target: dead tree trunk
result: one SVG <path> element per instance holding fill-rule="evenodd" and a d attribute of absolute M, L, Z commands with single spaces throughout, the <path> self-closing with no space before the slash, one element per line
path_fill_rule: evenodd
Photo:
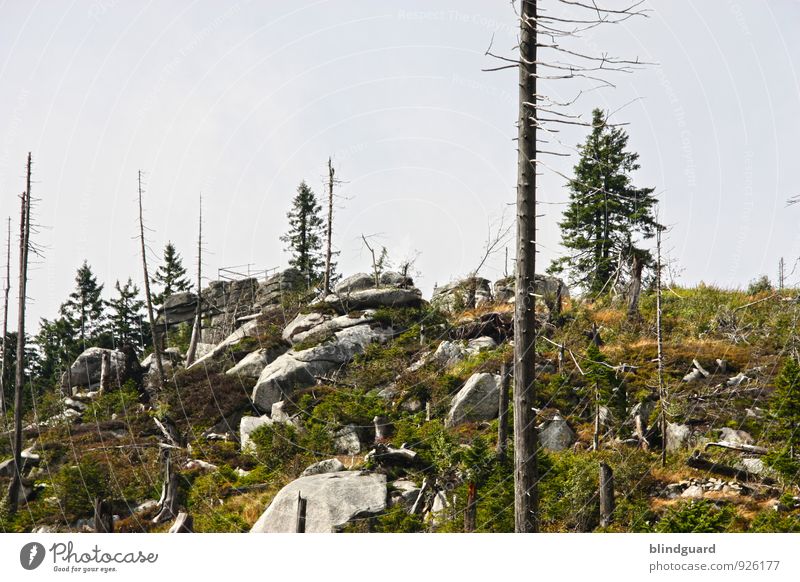
<path fill-rule="evenodd" d="M 332 261 L 332 229 L 333 207 L 334 175 L 335 173 L 330 156 L 328 162 L 328 172 L 329 176 L 328 187 L 328 209 L 326 235 L 326 254 L 325 271 L 323 289 L 324 296 L 330 295 L 331 291 Z"/>
<path fill-rule="evenodd" d="M 606 527 L 611 524 L 615 507 L 615 497 L 613 473 L 612 468 L 602 461 L 599 466 L 599 494 L 600 516 L 600 527 Z"/>
<path fill-rule="evenodd" d="M 111 356 L 109 351 L 103 351 L 101 357 L 101 371 L 99 391 L 101 395 L 106 393 L 110 390 L 111 370 Z"/>
<path fill-rule="evenodd" d="M 593 450 L 599 450 L 600 420 L 600 396 L 599 383 L 595 381 L 594 391 L 595 411 L 594 420 L 593 443 Z"/>
<path fill-rule="evenodd" d="M 194 363 L 196 355 L 197 346 L 201 338 L 202 330 L 202 233 L 202 195 L 200 200 L 198 234 L 197 280 L 196 285 L 197 294 L 195 315 L 190 344 L 187 353 L 185 365 L 186 369 Z"/>
<path fill-rule="evenodd" d="M 641 285 L 642 273 L 644 265 L 640 256 L 634 252 L 631 261 L 631 280 L 629 288 L 629 292 L 627 313 L 628 319 L 632 320 L 639 317 L 639 301 L 641 290 Z"/>
<path fill-rule="evenodd" d="M 153 344 L 153 353 L 158 377 L 159 389 L 163 388 L 165 382 L 165 378 L 157 332 L 154 317 L 149 275 L 146 257 L 146 248 L 144 232 L 142 202 L 142 173 L 140 169 L 138 173 L 138 201 L 141 254 L 143 270 L 145 295 L 148 318 L 151 330 L 151 336 Z"/>
<path fill-rule="evenodd" d="M 114 527 L 111 503 L 103 499 L 97 498 L 94 501 L 94 511 L 93 528 L 96 533 L 113 533 Z"/>
<path fill-rule="evenodd" d="M 507 451 L 508 429 L 509 395 L 508 391 L 509 385 L 509 376 L 506 362 L 502 362 L 500 373 L 501 377 L 499 399 L 498 432 L 497 445 L 496 450 L 498 459 L 501 463 L 505 461 Z"/>
<path fill-rule="evenodd" d="M 464 515 L 464 530 L 466 533 L 470 533 L 474 531 L 476 526 L 476 519 L 477 505 L 476 503 L 477 489 L 475 482 L 468 482 L 467 491 L 467 498 L 466 507 Z"/>
<path fill-rule="evenodd" d="M 534 411 L 535 381 L 535 309 L 536 171 L 536 136 L 537 118 L 536 101 L 537 97 L 536 80 L 537 43 L 536 32 L 537 6 L 536 0 L 521 0 L 519 45 L 520 57 L 518 67 L 519 81 L 517 220 L 517 236 L 514 333 L 514 374 L 515 532 L 537 532 L 538 526 L 537 462 L 536 456 L 537 442 Z"/>
<path fill-rule="evenodd" d="M 657 363 L 659 394 L 659 420 L 662 443 L 661 458 L 661 463 L 662 467 L 666 466 L 668 438 L 667 433 L 666 402 L 667 397 L 663 371 L 664 364 L 663 351 L 662 318 L 662 299 L 661 276 L 662 271 L 661 262 L 661 228 L 657 228 L 656 235 L 657 258 L 656 259 L 656 320 L 657 342 Z"/>
<path fill-rule="evenodd" d="M 5 384 L 6 362 L 6 355 L 8 348 L 6 343 L 8 332 L 8 309 L 10 289 L 10 248 L 11 226 L 11 219 L 9 216 L 7 231 L 7 254 L 4 290 L 3 316 L 2 333 L 2 353 L 0 353 L 0 414 L 3 418 L 3 426 L 5 427 L 7 409 L 6 402 L 6 388 Z"/>
<path fill-rule="evenodd" d="M 366 247 L 371 254 L 372 259 L 373 271 L 374 284 L 376 289 L 380 287 L 380 274 L 379 261 L 376 257 L 375 251 L 371 245 L 368 242 L 365 236 L 362 233 L 362 239 Z"/>
<path fill-rule="evenodd" d="M 184 512 L 180 512 L 167 533 L 193 533 L 193 519 L 191 515 Z"/>
<path fill-rule="evenodd" d="M 25 317 L 27 286 L 27 276 L 30 228 L 30 208 L 31 196 L 30 191 L 31 181 L 32 159 L 30 152 L 27 159 L 26 190 L 21 197 L 20 226 L 18 319 L 17 333 L 14 408 L 13 467 L 8 492 L 8 511 L 10 515 L 14 515 L 17 509 L 22 477 L 21 473 L 22 467 L 21 453 L 22 449 L 22 423 L 23 389 L 25 379 L 24 370 L 25 359 L 24 355 L 25 345 Z"/>
<path fill-rule="evenodd" d="M 306 519 L 307 499 L 303 498 L 300 492 L 298 492 L 297 503 L 296 528 L 296 533 L 305 533 L 306 529 Z"/>
<path fill-rule="evenodd" d="M 170 448 L 162 448 L 161 455 L 161 461 L 163 478 L 162 491 L 161 497 L 159 501 L 160 509 L 159 513 L 152 519 L 153 523 L 161 523 L 175 518 L 177 514 L 178 492 L 178 476 L 174 471 L 172 463 Z"/>

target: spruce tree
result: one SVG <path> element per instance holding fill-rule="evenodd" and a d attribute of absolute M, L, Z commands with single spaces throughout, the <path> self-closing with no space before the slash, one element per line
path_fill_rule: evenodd
<path fill-rule="evenodd" d="M 188 291 L 191 287 L 190 283 L 186 275 L 187 273 L 182 263 L 182 258 L 172 243 L 168 242 L 164 250 L 163 264 L 159 266 L 152 278 L 153 282 L 161 288 L 161 292 L 154 295 L 153 299 L 153 303 L 158 306 L 163 305 L 167 298 L 179 292 Z"/>
<path fill-rule="evenodd" d="M 109 319 L 111 331 L 115 341 L 118 346 L 128 343 L 134 346 L 138 345 L 136 339 L 139 334 L 141 326 L 142 310 L 145 302 L 139 298 L 139 290 L 129 277 L 127 281 L 123 286 L 118 280 L 115 285 L 117 296 L 107 302 L 111 310 Z"/>
<path fill-rule="evenodd" d="M 797 480 L 800 469 L 800 462 L 797 458 L 797 454 L 800 449 L 800 363 L 794 358 L 790 356 L 785 362 L 775 381 L 775 389 L 770 399 L 769 408 L 774 421 L 774 429 L 775 435 L 780 441 L 781 445 L 767 455 L 766 459 L 769 464 L 783 475 L 793 481 Z"/>
<path fill-rule="evenodd" d="M 581 157 L 574 169 L 574 177 L 569 183 L 570 199 L 561 221 L 562 243 L 569 255 L 553 262 L 549 270 L 554 273 L 568 272 L 571 283 L 593 293 L 609 290 L 610 281 L 626 266 L 636 261 L 646 267 L 652 267 L 653 259 L 649 251 L 636 247 L 637 238 L 650 239 L 659 227 L 654 215 L 654 207 L 657 201 L 653 188 L 638 188 L 633 185 L 631 174 L 639 168 L 638 153 L 627 151 L 629 135 L 621 128 L 607 125 L 606 113 L 596 108 L 593 112 L 592 130 L 584 144 L 577 146 Z"/>
<path fill-rule="evenodd" d="M 292 254 L 289 264 L 303 274 L 309 287 L 319 280 L 322 274 L 321 269 L 324 263 L 322 253 L 322 233 L 323 222 L 320 216 L 321 207 L 314 193 L 304 181 L 298 186 L 297 193 L 292 202 L 292 209 L 286 214 L 289 221 L 289 231 L 279 239 L 288 246 L 284 249 Z"/>
<path fill-rule="evenodd" d="M 76 288 L 69 296 L 68 300 L 60 306 L 60 313 L 66 327 L 75 331 L 81 347 L 85 349 L 87 342 L 91 342 L 97 339 L 103 331 L 104 319 L 104 303 L 101 297 L 104 285 L 100 285 L 88 264 L 85 260 L 83 265 L 78 269 L 75 280 Z"/>

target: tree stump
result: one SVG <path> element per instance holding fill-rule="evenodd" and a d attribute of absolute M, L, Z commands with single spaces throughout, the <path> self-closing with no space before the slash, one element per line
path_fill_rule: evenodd
<path fill-rule="evenodd" d="M 613 513 L 615 506 L 615 498 L 613 472 L 611 468 L 604 462 L 600 462 L 599 479 L 600 527 L 606 527 L 611 524 L 613 517 Z"/>
<path fill-rule="evenodd" d="M 193 526 L 193 520 L 192 516 L 185 512 L 180 512 L 167 533 L 194 533 Z"/>
<path fill-rule="evenodd" d="M 103 499 L 97 498 L 94 501 L 94 513 L 93 528 L 96 533 L 113 533 L 113 517 L 111 503 Z"/>

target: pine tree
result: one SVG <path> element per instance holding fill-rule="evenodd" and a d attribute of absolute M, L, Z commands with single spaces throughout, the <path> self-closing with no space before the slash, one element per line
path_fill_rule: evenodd
<path fill-rule="evenodd" d="M 297 193 L 293 200 L 292 208 L 287 215 L 290 226 L 289 231 L 279 239 L 287 245 L 286 250 L 292 253 L 289 264 L 303 274 L 309 287 L 319 280 L 322 274 L 321 269 L 324 263 L 322 252 L 322 233 L 323 222 L 320 216 L 321 207 L 312 191 L 304 181 L 298 186 Z"/>
<path fill-rule="evenodd" d="M 775 436 L 779 438 L 782 445 L 767 455 L 766 459 L 769 464 L 790 480 L 796 480 L 800 471 L 800 461 L 795 457 L 800 450 L 800 363 L 794 358 L 790 357 L 785 362 L 775 381 L 775 389 L 771 397 L 769 408 L 774 420 Z"/>
<path fill-rule="evenodd" d="M 161 306 L 171 296 L 179 292 L 188 291 L 191 287 L 189 280 L 186 275 L 187 273 L 182 263 L 182 258 L 172 243 L 169 241 L 165 247 L 164 253 L 163 264 L 159 266 L 152 278 L 153 282 L 161 287 L 161 292 L 154 295 L 153 300 L 153 304 Z"/>
<path fill-rule="evenodd" d="M 638 153 L 626 151 L 629 137 L 622 128 L 608 126 L 606 114 L 597 108 L 593 112 L 592 130 L 583 145 L 579 145 L 580 160 L 574 168 L 574 178 L 569 182 L 570 200 L 561 222 L 562 242 L 570 254 L 554 262 L 549 270 L 554 273 L 569 272 L 571 283 L 593 293 L 609 290 L 610 281 L 627 265 L 652 267 L 653 259 L 650 252 L 636 247 L 636 237 L 650 239 L 659 227 L 654 215 L 655 198 L 653 188 L 635 188 L 630 175 L 639 168 Z"/>
<path fill-rule="evenodd" d="M 104 285 L 98 283 L 94 274 L 86 261 L 78 270 L 75 278 L 76 288 L 69 296 L 68 300 L 60 306 L 60 314 L 68 327 L 76 331 L 79 342 L 82 348 L 88 347 L 87 343 L 98 339 L 103 330 L 104 322 L 104 303 L 101 297 Z"/>
<path fill-rule="evenodd" d="M 109 318 L 111 331 L 115 341 L 118 346 L 128 343 L 134 346 L 139 345 L 136 341 L 141 328 L 142 310 L 145 302 L 139 298 L 139 290 L 129 277 L 127 281 L 122 287 L 119 281 L 114 285 L 118 295 L 107 302 L 112 312 Z"/>

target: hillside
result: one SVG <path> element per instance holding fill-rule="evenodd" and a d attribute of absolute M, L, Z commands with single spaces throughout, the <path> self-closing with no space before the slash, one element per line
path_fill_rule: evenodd
<path fill-rule="evenodd" d="M 64 384 L 43 394 L 25 420 L 25 501 L 15 518 L 0 517 L 0 531 L 78 531 L 92 528 L 95 499 L 110 501 L 116 532 L 165 532 L 174 522 L 161 503 L 164 437 L 158 423 L 174 426 L 179 437 L 169 449 L 177 485 L 175 509 L 189 513 L 197 532 L 295 531 L 298 495 L 307 500 L 306 531 L 404 532 L 513 531 L 513 451 L 496 454 L 502 369 L 511 367 L 513 294 L 507 281 L 468 280 L 440 288 L 426 301 L 407 276 L 385 272 L 376 285 L 371 275 L 353 275 L 336 285 L 336 294 L 321 298 L 303 292 L 290 270 L 264 281 L 216 282 L 203 292 L 205 333 L 201 359 L 187 369 L 182 364 L 195 297 L 186 292 L 167 302 L 158 319 L 168 330 L 167 382 L 159 391 L 148 361 L 131 363 L 121 351 L 112 353 L 112 385 L 99 393 L 100 348 L 80 356 Z M 624 306 L 569 297 L 554 278 L 540 279 L 537 404 L 540 442 L 540 516 L 543 531 L 800 531 L 800 500 L 790 458 L 783 457 L 772 394 L 784 361 L 797 350 L 800 304 L 796 291 L 748 293 L 705 286 L 669 289 L 664 296 L 664 348 L 669 418 L 666 466 L 661 466 L 662 437 L 658 428 L 655 299 L 651 292 L 642 293 L 639 318 L 628 319 Z M 613 469 L 617 507 L 602 527 L 597 495 L 600 462 Z M 0 460 L 11 457 L 10 438 L 0 439 Z M 0 464 L 0 487 L 8 487 L 7 463 Z M 598 450 L 592 450 L 597 424 Z"/>

